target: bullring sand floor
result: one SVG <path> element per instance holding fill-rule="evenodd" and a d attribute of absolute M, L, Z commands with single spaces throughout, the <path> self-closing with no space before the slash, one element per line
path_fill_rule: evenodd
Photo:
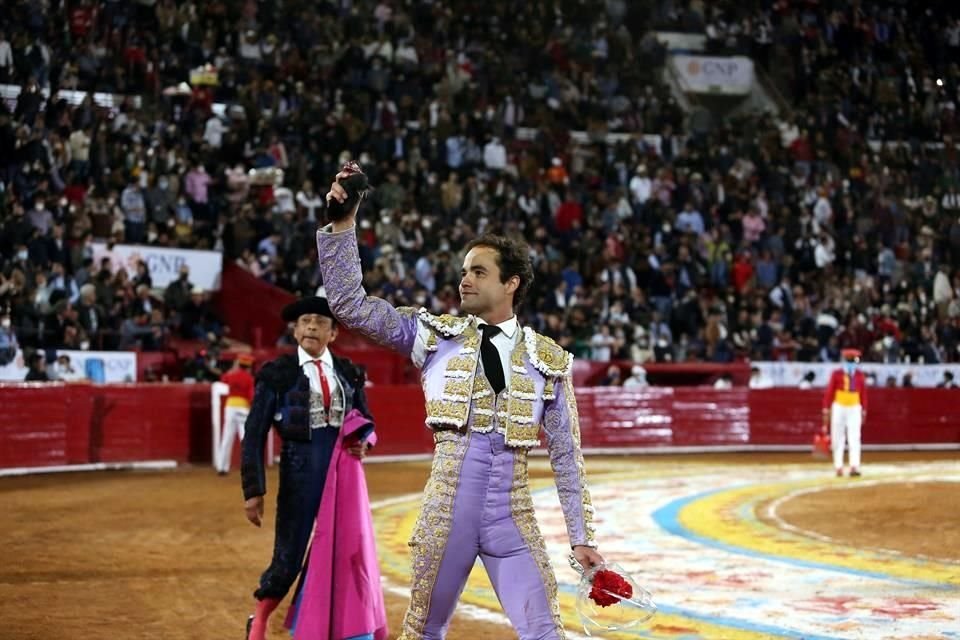
<path fill-rule="evenodd" d="M 767 454 L 587 458 L 602 554 L 623 566 L 652 591 L 660 611 L 650 623 L 621 638 L 705 639 L 804 638 L 924 639 L 960 637 L 960 465 L 955 454 L 868 453 L 863 478 L 834 478 L 828 465 L 799 455 Z M 269 560 L 272 531 L 272 499 L 263 530 L 245 524 L 237 474 L 222 479 L 206 468 L 186 468 L 170 472 L 114 472 L 0 479 L 0 497 L 7 520 L 0 541 L 6 561 L 0 569 L 0 638 L 13 640 L 70 638 L 167 639 L 241 638 L 256 579 Z M 414 523 L 428 462 L 369 464 L 367 470 L 393 639 L 406 605 L 409 564 L 406 544 Z M 533 459 L 532 476 L 539 519 L 561 587 L 561 610 L 571 638 L 585 638 L 572 602 L 577 575 L 566 565 L 567 537 L 546 458 Z M 451 640 L 496 640 L 514 638 L 480 565 L 471 576 L 447 638 Z M 270 637 L 287 638 L 276 615 Z M 271 496 L 277 479 L 273 471 L 267 478 Z"/>

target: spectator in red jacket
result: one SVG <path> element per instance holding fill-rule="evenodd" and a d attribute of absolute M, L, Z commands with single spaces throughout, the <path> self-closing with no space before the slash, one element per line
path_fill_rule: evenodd
<path fill-rule="evenodd" d="M 746 291 L 752 280 L 754 275 L 754 269 L 750 251 L 745 250 L 739 254 L 734 262 L 732 270 L 734 287 L 737 292 L 742 294 Z"/>

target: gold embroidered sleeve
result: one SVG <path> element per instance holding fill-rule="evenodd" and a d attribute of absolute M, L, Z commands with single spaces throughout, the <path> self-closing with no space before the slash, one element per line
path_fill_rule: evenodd
<path fill-rule="evenodd" d="M 593 520 L 594 511 L 587 483 L 584 461 L 582 455 L 578 411 L 571 376 L 565 376 L 553 381 L 556 397 L 546 405 L 544 417 L 544 425 L 549 455 L 564 516 L 571 546 L 582 545 L 596 547 Z"/>

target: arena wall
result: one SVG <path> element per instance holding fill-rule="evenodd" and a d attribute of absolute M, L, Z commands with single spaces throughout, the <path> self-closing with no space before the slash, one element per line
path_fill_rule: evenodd
<path fill-rule="evenodd" d="M 161 384 L 113 385 L 20 383 L 0 385 L 0 469 L 159 460 L 209 464 L 211 451 L 210 386 L 205 384 Z M 726 390 L 698 387 L 653 387 L 635 391 L 619 388 L 595 387 L 578 389 L 583 447 L 608 452 L 647 450 L 665 452 L 703 449 L 732 450 L 785 449 L 808 447 L 819 425 L 821 392 L 792 389 L 751 390 L 744 388 Z M 957 391 L 938 389 L 884 389 L 873 392 L 864 441 L 867 446 L 960 448 L 960 416 Z M 425 427 L 421 388 L 411 385 L 385 385 L 369 387 L 371 410 L 378 419 L 380 439 L 375 456 L 430 453 L 433 441 Z"/>

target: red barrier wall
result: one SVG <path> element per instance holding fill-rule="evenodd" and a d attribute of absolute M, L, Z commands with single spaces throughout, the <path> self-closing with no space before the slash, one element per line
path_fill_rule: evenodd
<path fill-rule="evenodd" d="M 758 390 L 739 388 L 728 390 L 683 387 L 669 388 L 652 387 L 637 391 L 614 388 L 596 387 L 577 390 L 584 446 L 595 447 L 628 446 L 712 446 L 763 445 L 808 445 L 820 426 L 822 391 L 785 388 Z M 869 414 L 863 430 L 865 444 L 901 444 L 960 443 L 960 391 L 939 389 L 878 389 L 871 392 Z"/>
<path fill-rule="evenodd" d="M 45 383 L 0 384 L 0 468 L 168 459 L 199 462 L 211 459 L 210 385 L 195 384 L 106 385 Z"/>
<path fill-rule="evenodd" d="M 0 468 L 80 463 L 162 459 L 208 463 L 210 459 L 210 385 L 168 384 L 115 385 L 13 384 L 0 386 Z M 769 389 L 765 390 L 653 387 L 637 391 L 605 387 L 578 389 L 583 447 L 595 448 L 776 445 L 807 445 L 820 425 L 820 390 Z M 865 444 L 960 444 L 960 391 L 936 389 L 878 389 L 871 393 L 871 410 L 863 432 Z M 368 391 L 372 413 L 377 419 L 380 442 L 374 454 L 426 453 L 432 450 L 432 438 L 425 426 L 422 390 L 414 385 L 372 386 Z"/>

